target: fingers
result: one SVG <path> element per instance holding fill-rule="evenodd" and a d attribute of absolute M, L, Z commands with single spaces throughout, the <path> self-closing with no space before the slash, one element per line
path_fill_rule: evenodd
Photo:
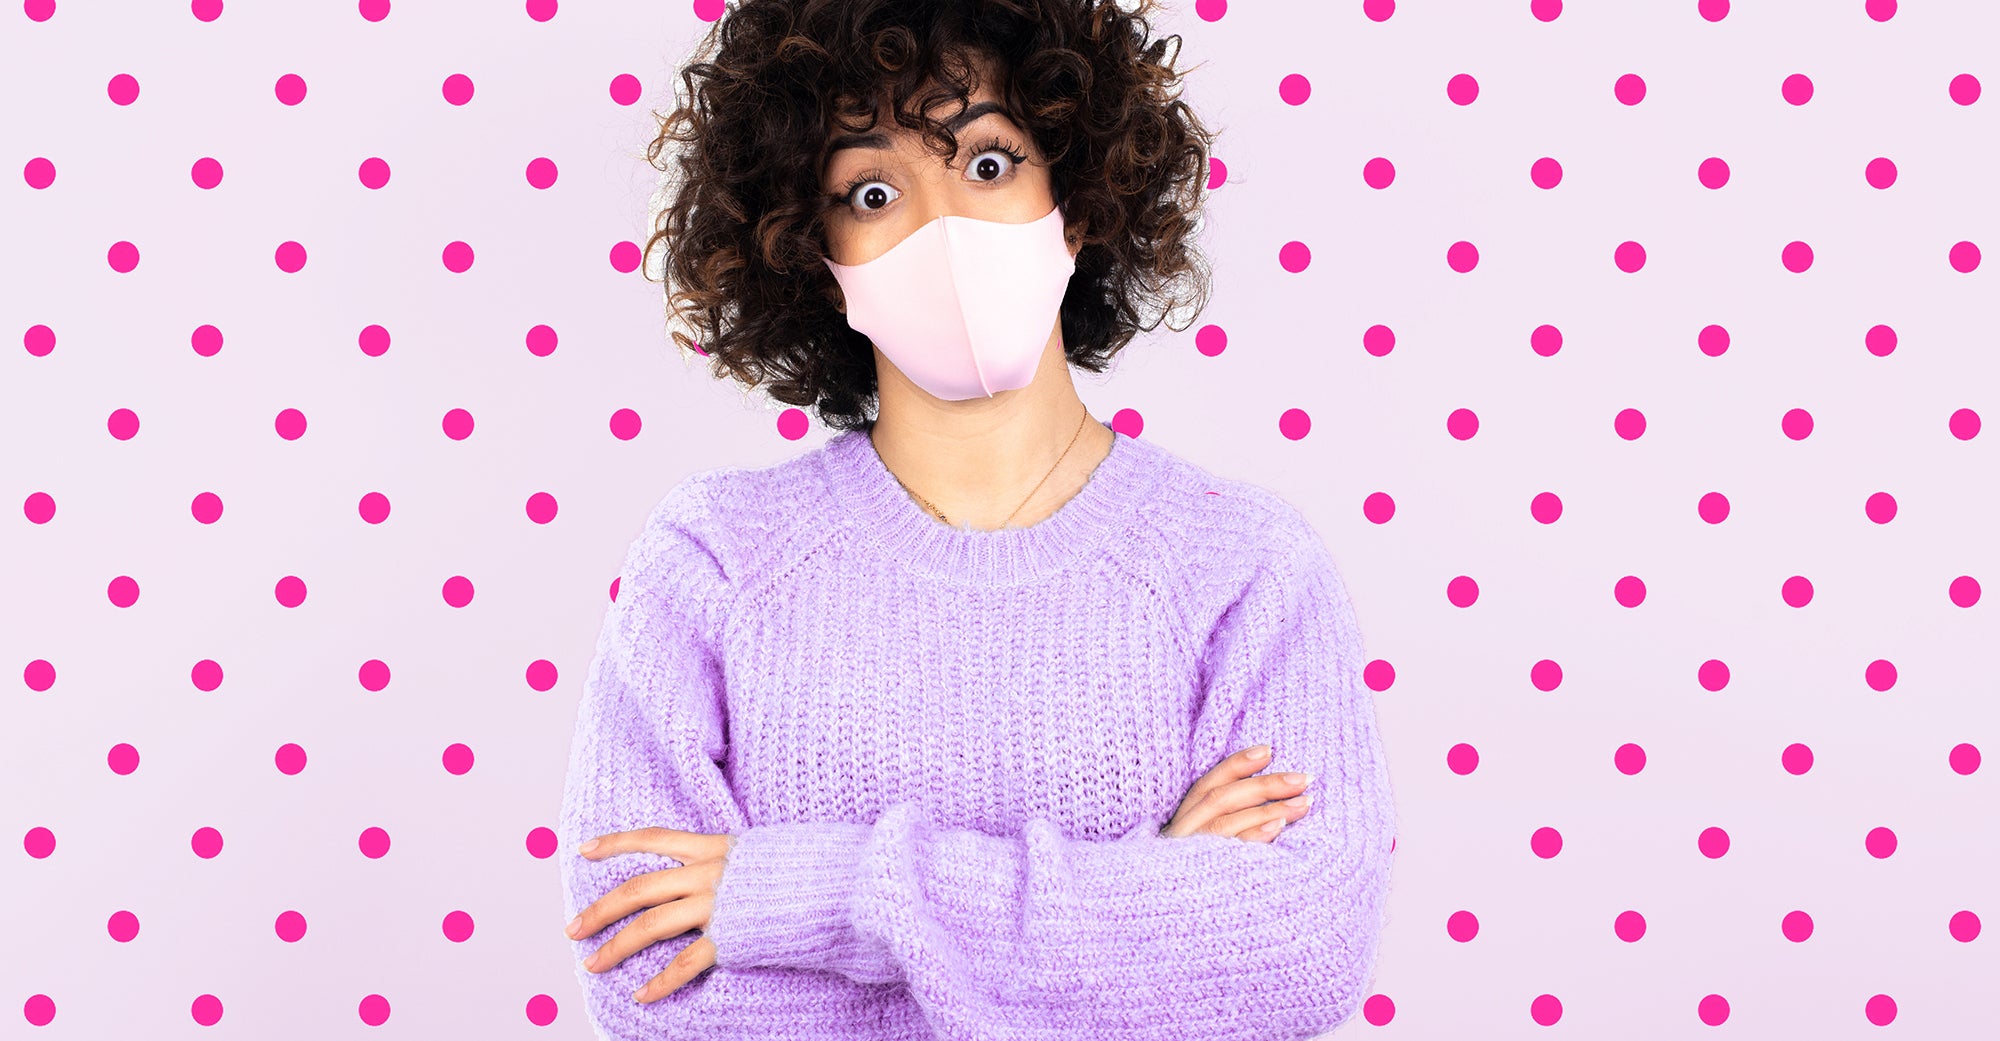
<path fill-rule="evenodd" d="M 1199 800 L 1210 791 L 1244 777 L 1252 775 L 1269 763 L 1270 745 L 1260 744 L 1225 757 L 1222 761 L 1208 771 L 1192 785 L 1182 805 Z"/>
<path fill-rule="evenodd" d="M 715 945 L 704 934 L 682 949 L 664 970 L 651 979 L 631 996 L 636 1002 L 647 1003 L 664 998 L 689 982 L 715 964 Z"/>
<path fill-rule="evenodd" d="M 1304 794 L 1288 799 L 1264 803 L 1255 807 L 1220 817 L 1212 822 L 1208 830 L 1253 841 L 1269 841 L 1275 838 L 1285 825 L 1302 818 L 1310 810 L 1310 796 Z"/>
<path fill-rule="evenodd" d="M 1210 789 L 1190 803 L 1184 804 L 1166 830 L 1166 834 L 1177 837 L 1199 831 L 1230 835 L 1245 827 L 1264 824 L 1269 814 L 1247 818 L 1239 815 L 1244 811 L 1255 811 L 1273 801 L 1298 795 L 1310 788 L 1311 774 L 1287 772 L 1279 774 L 1246 777 Z"/>
<path fill-rule="evenodd" d="M 667 902 L 646 908 L 607 942 L 584 960 L 583 965 L 588 972 L 601 974 L 614 968 L 633 955 L 658 942 L 676 937 L 688 932 L 705 922 L 708 911 L 698 900 L 673 899 Z"/>

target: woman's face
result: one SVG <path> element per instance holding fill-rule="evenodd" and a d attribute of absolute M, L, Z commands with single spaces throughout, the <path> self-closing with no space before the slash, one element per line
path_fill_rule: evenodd
<path fill-rule="evenodd" d="M 992 89 L 987 60 L 976 60 L 982 78 L 962 114 L 955 99 L 943 100 L 931 114 L 948 119 L 960 145 L 957 157 L 941 157 L 922 148 L 918 132 L 895 125 L 882 111 L 872 132 L 856 135 L 837 128 L 828 140 L 829 152 L 822 171 L 822 190 L 833 198 L 825 216 L 828 256 L 835 264 L 854 265 L 872 260 L 939 215 L 964 216 L 1005 223 L 1024 223 L 1043 217 L 1055 206 L 1049 172 L 1031 138 L 1007 115 L 1003 101 Z"/>

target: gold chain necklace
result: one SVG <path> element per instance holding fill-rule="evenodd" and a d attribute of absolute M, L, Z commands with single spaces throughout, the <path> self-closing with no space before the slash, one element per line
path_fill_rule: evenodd
<path fill-rule="evenodd" d="M 1079 437 L 1082 429 L 1090 417 L 1087 406 L 1069 445 L 1058 458 L 1050 470 L 1034 487 L 1020 505 L 1003 520 L 1001 527 L 1005 528 L 1009 520 L 1021 510 L 1047 480 L 1052 475 L 1074 445 Z M 915 492 L 902 482 L 901 477 L 896 477 L 898 483 L 947 525 L 951 523 L 931 502 Z M 895 477 L 892 471 L 891 476 Z"/>

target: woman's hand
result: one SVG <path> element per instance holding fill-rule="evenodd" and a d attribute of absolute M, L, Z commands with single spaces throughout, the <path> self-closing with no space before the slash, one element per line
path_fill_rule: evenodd
<path fill-rule="evenodd" d="M 1309 797 L 1302 794 L 1311 782 L 1311 775 L 1294 773 L 1253 776 L 1268 763 L 1269 747 L 1261 744 L 1228 757 L 1197 780 L 1184 797 L 1173 818 L 1159 833 L 1165 837 L 1179 837 L 1196 833 L 1207 833 L 1269 843 L 1286 823 L 1304 816 L 1309 807 Z"/>
<path fill-rule="evenodd" d="M 657 941 L 676 937 L 693 929 L 706 929 L 714 906 L 715 892 L 736 836 L 732 834 L 703 834 L 655 827 L 607 834 L 584 844 L 580 852 L 592 861 L 629 852 L 654 852 L 682 862 L 683 866 L 638 875 L 619 885 L 582 911 L 565 929 L 572 940 L 592 935 L 641 908 L 646 909 L 590 956 L 583 964 L 588 971 L 601 974 Z M 715 964 L 713 943 L 705 934 L 682 950 L 667 967 L 632 996 L 643 1004 L 665 997 Z"/>

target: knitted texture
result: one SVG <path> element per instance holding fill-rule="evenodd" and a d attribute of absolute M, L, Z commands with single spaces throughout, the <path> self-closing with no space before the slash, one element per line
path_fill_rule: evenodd
<path fill-rule="evenodd" d="M 583 686 L 559 820 L 566 918 L 636 875 L 681 865 L 665 855 L 637 852 L 588 861 L 576 845 L 604 833 L 650 827 L 736 835 L 707 929 L 718 964 L 665 998 L 641 1005 L 630 996 L 701 933 L 658 941 L 601 975 L 576 968 L 598 1036 L 626 1039 L 1121 1039 L 1171 1041 L 1314 1039 L 1352 1016 L 1372 977 L 1389 881 L 1395 809 L 1353 604 L 1328 548 L 1300 512 L 1261 486 L 1217 477 L 1161 447 L 1120 434 L 1081 490 L 1051 516 L 1029 527 L 986 532 L 944 525 L 903 491 L 862 430 L 770 467 L 710 469 L 684 478 L 661 499 L 630 547 Z M 1207 834 L 1161 836 L 1192 783 L 1228 755 L 1261 742 L 1274 746 L 1266 772 L 1309 771 L 1311 808 L 1270 842 Z M 637 919 L 634 914 L 572 944 L 578 962 Z"/>

